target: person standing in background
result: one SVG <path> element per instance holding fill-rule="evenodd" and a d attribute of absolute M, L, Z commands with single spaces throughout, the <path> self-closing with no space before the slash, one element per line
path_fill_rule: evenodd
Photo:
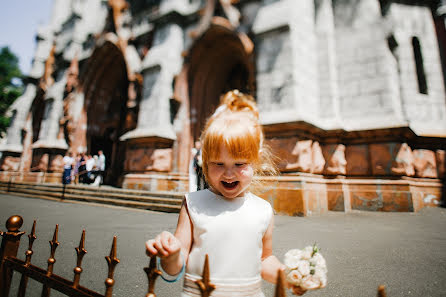
<path fill-rule="evenodd" d="M 64 167 L 63 178 L 62 183 L 65 184 L 70 184 L 71 180 L 71 172 L 73 164 L 72 152 L 67 152 L 63 159 Z"/>
<path fill-rule="evenodd" d="M 87 184 L 91 184 L 94 181 L 92 176 L 93 174 L 93 170 L 95 162 L 91 154 L 88 154 L 86 160 L 86 169 L 87 173 L 86 178 L 86 182 Z"/>
<path fill-rule="evenodd" d="M 208 188 L 204 175 L 202 167 L 202 155 L 201 144 L 200 140 L 195 142 L 195 146 L 196 152 L 193 161 L 193 165 L 196 173 L 197 189 L 198 190 L 202 190 Z"/>
<path fill-rule="evenodd" d="M 81 152 L 79 163 L 80 165 L 78 169 L 79 181 L 81 183 L 86 183 L 87 181 L 86 160 L 86 158 L 85 153 Z"/>
<path fill-rule="evenodd" d="M 197 187 L 197 173 L 195 167 L 195 157 L 197 153 L 198 150 L 194 147 L 192 147 L 191 152 L 191 158 L 189 164 L 189 192 L 194 192 L 198 190 Z"/>
<path fill-rule="evenodd" d="M 100 150 L 98 151 L 99 159 L 99 169 L 98 167 L 100 178 L 100 183 L 98 184 L 103 184 L 104 177 L 105 171 L 106 162 L 106 158 L 102 150 Z"/>

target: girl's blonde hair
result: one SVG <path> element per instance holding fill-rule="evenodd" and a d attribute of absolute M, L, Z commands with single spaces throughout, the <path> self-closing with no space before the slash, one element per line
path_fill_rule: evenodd
<path fill-rule="evenodd" d="M 210 159 L 218 158 L 220 153 L 220 147 L 223 143 L 233 159 L 247 159 L 253 166 L 255 175 L 275 175 L 277 171 L 272 160 L 272 156 L 269 149 L 264 143 L 264 134 L 261 126 L 259 122 L 259 113 L 253 97 L 242 93 L 237 90 L 232 90 L 221 97 L 220 104 L 212 116 L 208 119 L 201 137 L 202 149 L 203 171 L 206 178 L 208 181 L 208 163 Z"/>

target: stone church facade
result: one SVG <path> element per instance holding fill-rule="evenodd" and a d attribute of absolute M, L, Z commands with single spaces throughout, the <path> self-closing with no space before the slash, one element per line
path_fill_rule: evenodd
<path fill-rule="evenodd" d="M 38 30 L 35 56 L 24 93 L 11 108 L 12 122 L 1 144 L 0 175 L 5 178 L 18 171 L 24 181 L 60 182 L 63 169 L 62 159 L 67 151 L 95 154 L 102 149 L 107 157 L 106 183 L 126 188 L 186 192 L 188 188 L 188 171 L 193 143 L 198 139 L 205 120 L 218 104 L 220 95 L 233 88 L 255 95 L 268 143 L 278 157 L 279 177 L 265 177 L 259 195 L 270 201 L 278 212 L 294 215 L 308 215 L 332 210 L 347 211 L 353 210 L 415 211 L 425 206 L 440 205 L 445 191 L 446 109 L 445 79 L 446 43 L 445 22 L 446 6 L 444 1 L 324 0 L 54 0 L 52 16 L 48 24 Z"/>

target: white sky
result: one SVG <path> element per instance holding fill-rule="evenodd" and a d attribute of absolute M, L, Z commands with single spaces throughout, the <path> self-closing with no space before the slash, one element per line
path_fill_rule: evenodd
<path fill-rule="evenodd" d="M 53 0 L 0 0 L 0 25 L 0 48 L 8 45 L 11 50 L 19 59 L 19 65 L 21 70 L 24 74 L 28 74 L 31 67 L 31 63 L 34 53 L 36 44 L 35 39 L 36 33 L 39 26 L 48 24 L 51 13 Z"/>

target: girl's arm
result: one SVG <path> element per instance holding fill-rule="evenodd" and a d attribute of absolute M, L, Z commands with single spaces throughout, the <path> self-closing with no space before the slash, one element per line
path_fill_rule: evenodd
<path fill-rule="evenodd" d="M 270 223 L 264 235 L 262 240 L 263 244 L 262 256 L 261 273 L 262 278 L 269 282 L 274 284 L 276 283 L 278 270 L 284 270 L 285 266 L 272 254 L 272 238 L 274 222 L 274 216 L 272 216 Z"/>
<path fill-rule="evenodd" d="M 262 257 L 261 270 L 261 274 L 262 278 L 271 283 L 276 284 L 279 270 L 285 270 L 285 265 L 280 262 L 272 253 L 272 238 L 274 222 L 274 216 L 272 216 L 271 221 L 264 235 L 262 240 L 263 244 Z M 300 287 L 296 287 L 291 285 L 285 280 L 287 287 L 291 289 L 295 295 L 302 295 L 307 291 Z"/>
<path fill-rule="evenodd" d="M 161 265 L 164 271 L 165 271 L 170 275 L 176 275 L 181 271 L 183 264 L 187 263 L 187 261 L 192 241 L 192 226 L 185 203 L 184 201 L 180 211 L 180 212 L 175 233 L 173 236 L 170 232 L 164 231 L 153 239 L 146 241 L 146 247 L 147 251 L 150 256 L 156 255 L 161 258 Z M 183 257 L 179 254 L 181 250 Z"/>
<path fill-rule="evenodd" d="M 192 223 L 188 211 L 186 201 L 184 198 L 180 212 L 175 233 L 175 237 L 181 242 L 181 251 L 184 257 L 184 262 L 187 263 L 187 261 L 193 240 L 193 236 Z"/>

